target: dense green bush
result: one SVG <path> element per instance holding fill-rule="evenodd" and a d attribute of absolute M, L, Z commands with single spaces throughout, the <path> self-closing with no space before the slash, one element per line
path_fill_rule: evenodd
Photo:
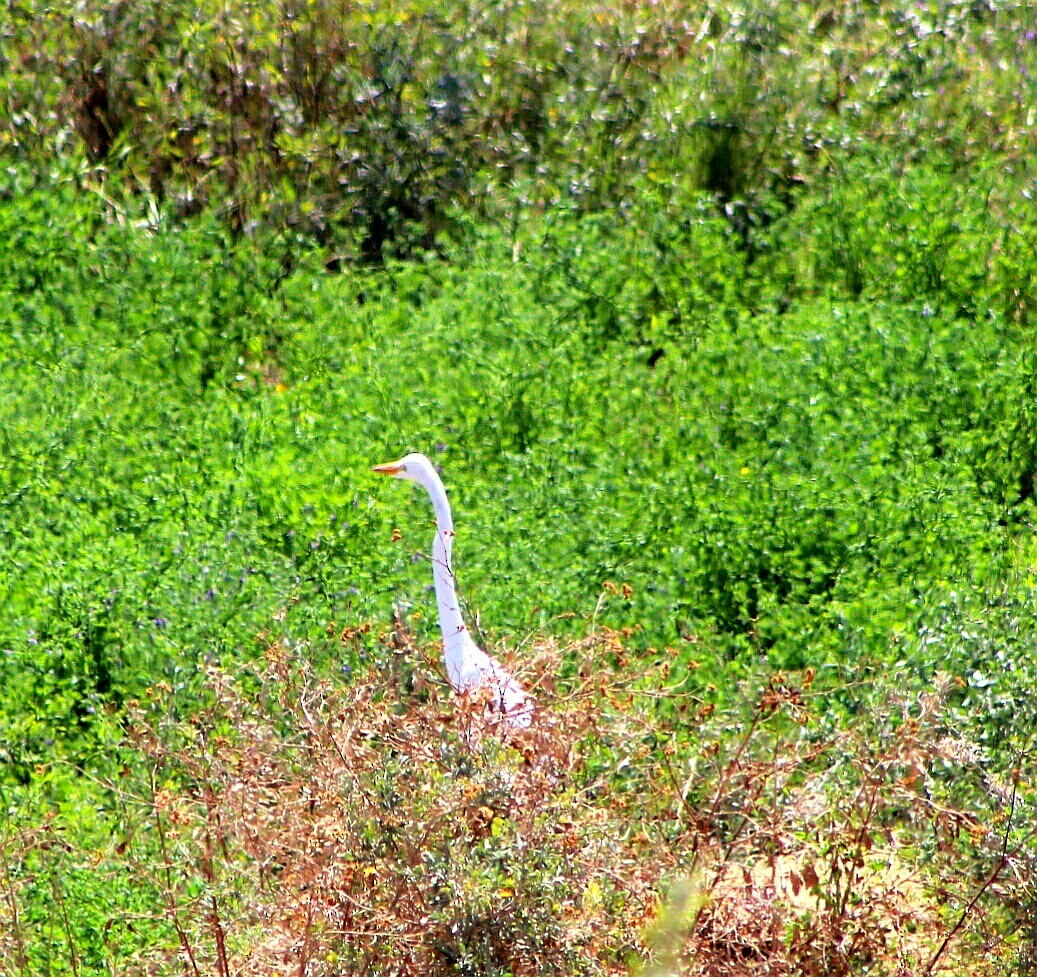
<path fill-rule="evenodd" d="M 427 564 L 410 558 L 428 548 L 425 500 L 367 481 L 368 465 L 419 447 L 441 461 L 457 507 L 460 581 L 488 635 L 515 637 L 544 626 L 579 631 L 607 582 L 631 584 L 630 596 L 606 595 L 601 623 L 640 628 L 635 645 L 684 648 L 678 658 L 710 654 L 701 681 L 717 681 L 731 662 L 750 669 L 762 654 L 784 668 L 857 658 L 885 660 L 890 640 L 911 642 L 930 602 L 963 585 L 996 591 L 1010 566 L 1013 528 L 1029 518 L 1032 490 L 1032 363 L 1024 328 L 995 300 L 1004 290 L 974 198 L 961 190 L 955 210 L 973 245 L 950 276 L 918 260 L 902 269 L 897 254 L 919 255 L 936 221 L 895 219 L 904 184 L 892 178 L 854 209 L 843 199 L 839 218 L 862 229 L 887 197 L 890 224 L 872 234 L 864 290 L 820 263 L 821 241 L 808 235 L 794 251 L 800 217 L 774 227 L 774 256 L 748 263 L 736 233 L 708 208 L 587 215 L 562 206 L 505 234 L 471 226 L 450 257 L 348 277 L 317 274 L 309 258 L 287 274 L 279 258 L 230 239 L 218 220 L 101 224 L 72 188 L 21 192 L 0 206 L 5 226 L 4 431 L 6 695 L 24 707 L 9 747 L 19 770 L 29 770 L 57 729 L 71 742 L 97 709 L 158 680 L 189 681 L 198 660 L 251 655 L 254 637 L 284 613 L 303 637 L 370 617 L 385 619 L 394 596 L 422 611 L 431 634 Z M 947 210 L 938 171 L 919 183 L 910 213 Z M 767 267 L 801 269 L 783 296 L 758 283 Z M 964 303 L 959 284 L 971 273 L 982 315 Z M 405 531 L 402 546 L 388 541 L 393 525 Z"/>

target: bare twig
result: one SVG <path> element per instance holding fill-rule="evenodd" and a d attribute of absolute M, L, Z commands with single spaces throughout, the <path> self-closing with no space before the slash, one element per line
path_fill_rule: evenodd
<path fill-rule="evenodd" d="M 960 914 L 953 927 L 949 930 L 926 966 L 925 973 L 930 974 L 934 973 L 936 966 L 952 940 L 962 928 L 985 892 L 996 882 L 1007 860 L 1008 848 L 1017 800 L 1018 784 L 1017 778 L 1013 777 L 1009 811 L 1000 853 L 992 870 L 976 890 Z"/>
<path fill-rule="evenodd" d="M 165 894 L 168 914 L 177 932 L 184 958 L 185 973 L 194 973 L 195 977 L 201 977 L 192 946 L 180 921 L 172 874 L 172 861 L 169 854 L 163 817 L 158 801 L 158 793 L 154 780 L 154 768 L 149 771 L 151 779 L 152 803 L 154 812 L 165 884 Z"/>

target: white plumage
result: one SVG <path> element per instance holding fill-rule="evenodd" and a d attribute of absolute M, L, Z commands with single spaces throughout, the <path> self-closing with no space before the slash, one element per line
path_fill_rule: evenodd
<path fill-rule="evenodd" d="M 443 640 L 447 677 L 454 690 L 463 694 L 484 687 L 493 689 L 495 707 L 512 728 L 527 728 L 532 720 L 533 701 L 521 686 L 500 663 L 477 646 L 470 636 L 463 619 L 457 595 L 452 564 L 453 521 L 445 488 L 431 461 L 422 454 L 412 453 L 397 462 L 373 467 L 375 472 L 415 482 L 427 490 L 435 511 L 437 528 L 432 550 L 433 574 Z"/>

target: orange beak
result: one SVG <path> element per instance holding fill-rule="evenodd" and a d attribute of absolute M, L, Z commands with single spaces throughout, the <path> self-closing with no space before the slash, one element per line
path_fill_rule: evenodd
<path fill-rule="evenodd" d="M 401 465 L 398 463 L 388 463 L 386 464 L 377 465 L 372 468 L 373 472 L 385 475 L 394 475 L 401 470 Z"/>

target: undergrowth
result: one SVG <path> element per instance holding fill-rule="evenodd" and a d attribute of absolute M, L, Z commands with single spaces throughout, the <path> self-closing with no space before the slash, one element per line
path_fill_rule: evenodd
<path fill-rule="evenodd" d="M 632 968 L 656 975 L 1025 973 L 1037 853 L 1031 758 L 1002 768 L 970 740 L 951 707 L 962 683 L 944 675 L 919 694 L 883 693 L 850 683 L 837 696 L 860 695 L 856 717 L 809 671 L 746 687 L 744 704 L 719 710 L 670 686 L 664 668 L 630 675 L 621 635 L 605 630 L 565 648 L 544 640 L 524 655 L 518 670 L 540 700 L 532 730 L 502 734 L 474 701 L 448 695 L 433 660 L 401 631 L 347 688 L 318 678 L 306 663 L 306 647 L 270 642 L 263 661 L 235 674 L 210 666 L 201 698 L 188 704 L 161 686 L 129 706 L 119 772 L 107 784 L 109 841 L 88 857 L 99 886 L 132 884 L 140 911 L 111 914 L 98 964 L 116 974 L 620 974 Z M 10 974 L 81 973 L 84 938 L 66 912 L 65 875 L 40 868 L 61 844 L 61 816 L 34 826 L 6 827 L 0 837 L 0 968 Z M 49 886 L 48 910 L 38 904 L 41 875 Z"/>
<path fill-rule="evenodd" d="M 0 971 L 16 975 L 350 973 L 1028 974 L 1037 970 L 1033 763 L 1035 426 L 1033 86 L 1037 33 L 1029 4 L 1007 2 L 668 4 L 503 3 L 434 9 L 424 0 L 221 3 L 17 2 L 0 11 L 0 595 Z M 513 656 L 542 704 L 535 730 L 507 739 L 444 688 L 429 640 L 426 502 L 376 496 L 367 468 L 413 447 L 443 463 L 456 507 L 465 592 L 487 635 L 552 634 Z M 357 623 L 409 603 L 417 636 L 386 644 Z M 251 640 L 273 620 L 293 641 Z M 589 637 L 578 613 L 599 595 Z"/>

